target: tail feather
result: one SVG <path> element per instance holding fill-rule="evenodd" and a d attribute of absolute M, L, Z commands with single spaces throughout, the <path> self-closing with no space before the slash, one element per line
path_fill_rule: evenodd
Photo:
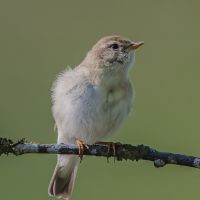
<path fill-rule="evenodd" d="M 58 162 L 55 169 L 49 185 L 48 192 L 50 196 L 55 196 L 53 197 L 68 199 L 72 193 L 74 186 L 76 176 L 78 167 L 78 161 L 77 156 L 73 156 L 59 155 L 58 160 Z"/>

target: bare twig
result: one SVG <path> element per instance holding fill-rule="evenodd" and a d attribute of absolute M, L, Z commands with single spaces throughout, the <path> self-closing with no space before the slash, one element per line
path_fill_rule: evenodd
<path fill-rule="evenodd" d="M 197 157 L 178 154 L 165 152 L 160 152 L 147 146 L 141 145 L 133 146 L 135 145 L 117 143 L 113 143 L 115 147 L 115 150 L 108 145 L 100 144 L 89 145 L 84 151 L 84 155 L 96 156 L 111 157 L 115 157 L 117 161 L 122 161 L 123 159 L 128 160 L 136 161 L 141 160 L 146 160 L 153 161 L 155 167 L 162 167 L 167 164 L 171 164 L 180 165 L 191 167 L 200 168 L 200 158 Z M 54 154 L 71 154 L 78 155 L 79 149 L 77 145 L 53 144 L 40 144 L 26 143 L 24 139 L 22 139 L 15 143 L 11 140 L 6 138 L 0 138 L 0 154 L 7 154 L 11 153 L 15 155 L 19 155 L 27 153 L 42 153 L 47 154 L 45 153 Z"/>

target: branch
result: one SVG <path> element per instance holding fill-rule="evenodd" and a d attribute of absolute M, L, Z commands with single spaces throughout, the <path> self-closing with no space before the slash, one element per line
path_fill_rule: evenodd
<path fill-rule="evenodd" d="M 197 157 L 178 154 L 165 152 L 160 152 L 147 146 L 141 145 L 133 146 L 135 145 L 117 143 L 113 143 L 115 148 L 112 148 L 112 145 L 99 144 L 89 145 L 84 151 L 84 155 L 97 156 L 108 157 L 106 158 L 113 157 L 119 161 L 126 160 L 130 160 L 134 161 L 143 160 L 153 161 L 155 167 L 162 167 L 167 164 L 171 164 L 187 166 L 189 167 L 200 168 L 200 158 Z M 40 144 L 26 143 L 24 138 L 15 143 L 11 140 L 6 138 L 0 138 L 0 155 L 4 154 L 8 155 L 10 153 L 17 155 L 21 155 L 27 153 L 62 154 L 68 154 L 79 155 L 79 149 L 77 145 L 53 144 Z"/>

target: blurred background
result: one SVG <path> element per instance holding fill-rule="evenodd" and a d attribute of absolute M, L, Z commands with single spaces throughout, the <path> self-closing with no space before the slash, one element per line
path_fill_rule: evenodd
<path fill-rule="evenodd" d="M 135 109 L 115 136 L 110 140 L 136 144 L 145 144 L 160 150 L 200 156 L 200 123 L 199 119 L 200 107 L 200 77 L 200 65 L 199 54 L 200 50 L 199 1 L 173 0 L 166 1 L 154 0 L 135 0 L 67 1 L 61 0 L 57 1 L 49 0 L 38 1 L 30 0 L 22 0 L 14 1 L 0 0 L 0 136 L 15 139 L 25 138 L 30 141 L 41 143 L 56 143 L 56 134 L 53 130 L 54 124 L 51 113 L 50 87 L 57 74 L 67 66 L 75 66 L 81 62 L 86 53 L 97 40 L 103 36 L 114 34 L 122 35 L 137 41 L 144 40 L 146 44 L 137 51 L 135 68 L 130 73 L 136 89 L 136 96 Z M 180 199 L 199 198 L 200 176 L 200 170 L 184 167 L 172 166 L 156 169 L 151 162 L 146 161 L 132 162 L 113 162 L 112 158 L 108 164 L 104 158 L 84 157 L 84 161 L 80 165 L 74 193 L 71 200 L 85 199 L 92 200 L 113 199 L 117 200 L 126 199 Z M 47 200 L 51 199 L 47 194 L 47 187 L 55 166 L 56 160 L 56 155 L 24 155 L 19 157 L 11 156 L 0 156 L 0 192 L 2 200 L 40 200 Z"/>

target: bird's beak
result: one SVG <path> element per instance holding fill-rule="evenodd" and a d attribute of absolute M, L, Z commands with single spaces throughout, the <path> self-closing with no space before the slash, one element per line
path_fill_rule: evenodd
<path fill-rule="evenodd" d="M 129 47 L 134 50 L 138 48 L 144 44 L 144 42 L 142 41 L 140 42 L 133 42 L 131 46 Z"/>

